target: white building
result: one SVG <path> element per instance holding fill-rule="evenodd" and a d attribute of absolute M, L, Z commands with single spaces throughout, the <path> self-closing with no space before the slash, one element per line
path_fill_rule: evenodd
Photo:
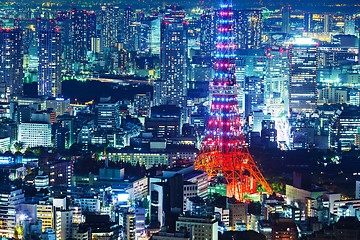
<path fill-rule="evenodd" d="M 184 192 L 183 190 L 184 195 L 183 197 L 184 201 L 183 212 L 186 212 L 187 210 L 187 199 L 197 196 L 198 190 L 198 185 L 195 183 L 190 182 L 188 181 L 184 181 Z"/>
<path fill-rule="evenodd" d="M 0 188 L 0 235 L 4 238 L 13 238 L 14 236 L 15 227 L 17 223 L 16 214 L 19 211 L 20 205 L 24 200 L 24 194 L 22 189 L 13 189 L 9 186 L 4 186 Z"/>
<path fill-rule="evenodd" d="M 83 198 L 75 199 L 75 203 L 79 204 L 80 205 L 83 212 L 87 211 L 90 212 L 100 212 L 100 200 L 93 197 L 85 197 Z"/>
<path fill-rule="evenodd" d="M 65 240 L 71 237 L 72 235 L 72 211 L 70 210 L 60 210 L 55 212 L 56 217 L 55 224 L 55 228 L 56 240 Z"/>
<path fill-rule="evenodd" d="M 51 145 L 51 124 L 43 123 L 22 123 L 19 125 L 18 134 L 18 141 L 24 144 L 24 147 L 39 147 L 37 146 L 50 147 Z"/>
<path fill-rule="evenodd" d="M 218 238 L 218 223 L 215 217 L 214 218 L 198 217 L 188 217 L 180 216 L 176 222 L 176 231 L 180 231 L 180 227 L 185 227 L 188 231 L 192 233 L 193 240 L 194 239 L 213 240 L 217 240 Z"/>
<path fill-rule="evenodd" d="M 39 175 L 37 176 L 36 176 L 34 181 L 35 187 L 37 190 L 38 191 L 42 189 L 47 189 L 49 186 L 49 177 L 46 175 Z"/>

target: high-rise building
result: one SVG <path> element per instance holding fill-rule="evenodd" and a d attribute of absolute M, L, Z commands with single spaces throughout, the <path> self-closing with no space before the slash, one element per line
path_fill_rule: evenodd
<path fill-rule="evenodd" d="M 135 240 L 135 232 L 136 228 L 135 215 L 134 213 L 125 213 L 124 216 L 123 224 L 124 230 L 124 240 Z"/>
<path fill-rule="evenodd" d="M 359 112 L 360 114 L 359 108 L 354 107 L 350 107 L 343 110 L 343 111 L 337 118 L 334 124 L 330 127 L 329 142 L 330 146 L 334 148 L 339 150 L 346 151 L 353 149 L 358 149 L 360 145 L 360 135 L 358 131 L 360 127 L 360 117 Z"/>
<path fill-rule="evenodd" d="M 344 34 L 347 35 L 355 35 L 355 22 L 353 18 L 353 17 L 349 16 L 351 17 L 347 17 L 344 24 Z"/>
<path fill-rule="evenodd" d="M 172 104 L 178 106 L 185 106 L 186 102 L 186 92 L 187 70 L 187 57 L 188 51 L 187 36 L 188 28 L 186 23 L 184 10 L 175 8 L 173 9 L 169 9 L 161 23 L 161 78 L 164 82 L 164 92 L 166 100 L 166 104 Z"/>
<path fill-rule="evenodd" d="M 71 210 L 56 210 L 55 213 L 55 228 L 56 240 L 65 240 L 69 238 L 70 238 L 72 231 L 72 215 L 73 215 Z"/>
<path fill-rule="evenodd" d="M 10 186 L 6 185 L 2 185 L 0 188 L 0 236 L 10 239 L 15 237 L 15 229 L 18 223 L 17 214 L 20 214 L 20 204 L 25 201 L 24 194 L 22 189 L 16 189 Z"/>
<path fill-rule="evenodd" d="M 314 111 L 317 105 L 317 87 L 318 65 L 318 44 L 311 39 L 305 38 L 298 38 L 290 44 L 290 72 L 289 95 L 289 104 L 290 112 L 295 113 L 310 113 Z"/>
<path fill-rule="evenodd" d="M 160 30 L 161 22 L 159 17 L 157 17 L 151 20 L 151 53 L 154 54 L 160 54 L 160 46 L 161 32 Z"/>
<path fill-rule="evenodd" d="M 256 111 L 260 110 L 260 106 L 264 105 L 264 80 L 263 78 L 255 77 L 246 77 L 245 80 L 245 86 L 244 90 L 245 94 L 245 115 L 247 116 L 253 112 Z"/>
<path fill-rule="evenodd" d="M 283 6 L 281 10 L 282 14 L 282 22 L 281 29 L 282 33 L 289 34 L 290 32 L 290 28 L 291 12 L 291 7 L 287 6 L 284 7 Z"/>
<path fill-rule="evenodd" d="M 263 22 L 263 15 L 262 10 L 254 9 L 249 10 L 244 10 L 234 11 L 234 30 L 235 42 L 238 49 L 260 49 L 262 40 Z"/>
<path fill-rule="evenodd" d="M 101 18 L 101 32 L 102 44 L 104 48 L 109 48 L 114 47 L 117 45 L 120 26 L 120 8 L 116 6 L 104 6 L 102 7 Z"/>
<path fill-rule="evenodd" d="M 96 38 L 97 36 L 97 17 L 96 13 L 92 12 L 87 12 L 88 16 L 87 19 L 86 32 L 87 30 L 86 39 L 87 51 L 90 51 L 92 46 L 92 39 Z"/>
<path fill-rule="evenodd" d="M 59 96 L 61 93 L 61 55 L 62 51 L 61 44 L 61 39 L 60 34 L 58 30 L 40 30 L 39 34 L 38 57 L 39 61 L 38 68 L 38 94 L 42 96 L 55 97 Z"/>
<path fill-rule="evenodd" d="M 70 12 L 66 11 L 60 11 L 62 12 L 58 12 L 58 15 L 56 19 L 56 28 L 60 30 L 59 31 L 61 34 L 61 45 L 62 49 L 61 53 L 62 63 L 62 69 L 63 69 L 67 71 L 71 71 L 72 69 L 73 58 L 72 35 L 72 27 L 71 16 Z"/>
<path fill-rule="evenodd" d="M 22 31 L 19 29 L 0 29 L 0 83 L 4 83 L 5 89 L 0 89 L 0 98 L 5 98 L 7 92 L 11 95 L 21 95 L 23 86 L 23 58 L 24 52 L 23 48 Z"/>
<path fill-rule="evenodd" d="M 87 58 L 87 43 L 88 45 L 87 37 L 88 33 L 87 29 L 88 19 L 88 12 L 85 10 L 79 10 L 73 9 L 71 13 L 72 25 L 72 33 L 74 61 L 77 62 L 85 62 Z"/>
<path fill-rule="evenodd" d="M 51 125 L 47 123 L 22 123 L 19 125 L 18 136 L 18 141 L 23 143 L 25 147 L 37 147 L 41 146 L 46 147 L 50 147 L 51 145 Z"/>
<path fill-rule="evenodd" d="M 216 38 L 215 19 L 213 14 L 207 14 L 205 15 L 201 15 L 201 24 L 200 43 L 200 47 L 201 53 L 203 56 L 207 56 L 209 57 L 214 55 L 215 51 L 215 40 Z"/>
<path fill-rule="evenodd" d="M 313 30 L 313 14 L 309 12 L 308 12 L 304 14 L 304 30 L 307 32 L 312 32 Z"/>
<path fill-rule="evenodd" d="M 276 104 L 284 104 L 284 111 L 288 109 L 288 94 L 289 72 L 289 54 L 287 49 L 281 48 L 273 48 L 268 50 L 266 56 L 266 72 L 264 84 L 264 90 L 265 100 L 267 105 L 275 103 Z"/>
<path fill-rule="evenodd" d="M 247 221 L 248 209 L 248 204 L 245 202 L 239 202 L 235 200 L 237 199 L 232 198 L 228 199 L 227 200 L 227 207 L 229 210 L 229 221 L 232 232 L 233 231 L 239 230 L 236 228 L 240 225 L 246 225 Z"/>
<path fill-rule="evenodd" d="M 105 99 L 107 100 L 102 100 L 96 107 L 96 116 L 95 121 L 96 119 L 96 125 L 100 128 L 105 129 L 109 129 L 120 128 L 121 118 L 119 110 L 119 102 L 111 102 L 110 99 Z"/>
<path fill-rule="evenodd" d="M 36 212 L 37 220 L 43 221 L 42 222 L 42 231 L 44 232 L 46 228 L 54 228 L 54 208 L 52 204 L 47 202 L 41 201 L 37 204 L 36 208 Z"/>
<path fill-rule="evenodd" d="M 324 24 L 323 28 L 323 32 L 327 33 L 328 32 L 330 31 L 330 26 L 331 22 L 330 21 L 330 16 L 332 16 L 328 14 L 324 14 L 323 19 L 323 24 Z"/>
<path fill-rule="evenodd" d="M 130 47 L 129 44 L 128 44 L 131 38 L 131 26 L 133 23 L 135 19 L 135 15 L 133 9 L 129 8 L 131 7 L 126 7 L 128 8 L 124 9 L 123 21 L 121 37 L 124 44 L 125 49 L 129 50 L 128 48 Z"/>
<path fill-rule="evenodd" d="M 153 19 L 154 18 L 144 18 L 140 23 L 140 27 L 138 39 L 138 45 L 139 51 L 143 53 L 147 53 L 151 51 L 151 23 Z"/>
<path fill-rule="evenodd" d="M 183 175 L 181 174 L 175 174 L 174 176 L 166 178 L 162 177 L 150 178 L 149 182 L 150 204 L 150 225 L 154 227 L 160 227 L 165 226 L 167 222 L 171 221 L 170 216 L 171 218 L 172 213 L 182 213 L 183 207 L 183 188 L 184 184 Z M 163 218 L 165 213 L 165 219 Z"/>

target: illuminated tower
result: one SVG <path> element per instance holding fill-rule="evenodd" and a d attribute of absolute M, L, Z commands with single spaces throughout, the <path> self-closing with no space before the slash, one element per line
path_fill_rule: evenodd
<path fill-rule="evenodd" d="M 212 92 L 212 98 L 211 111 L 207 129 L 200 153 L 195 163 L 196 169 L 202 170 L 208 173 L 209 178 L 221 176 L 227 180 L 227 195 L 236 197 L 236 199 L 242 201 L 245 194 L 257 193 L 257 182 L 269 193 L 273 192 L 257 167 L 247 149 L 242 131 L 236 92 L 237 90 L 235 75 L 235 57 L 234 53 L 235 47 L 233 31 L 233 16 L 231 0 L 223 0 L 219 14 L 218 36 L 216 45 L 217 51 L 215 55 L 216 59 L 215 68 L 215 76 L 213 82 L 210 87 Z"/>
<path fill-rule="evenodd" d="M 6 92 L 11 95 L 21 95 L 23 86 L 23 76 L 24 78 L 23 69 L 23 54 L 24 56 L 23 44 L 22 31 L 19 29 L 0 29 L 0 93 L 0 98 L 5 98 L 5 90 L 3 86 L 7 87 L 6 88 Z"/>
<path fill-rule="evenodd" d="M 62 49 L 61 42 L 61 38 L 59 30 L 40 30 L 39 34 L 38 57 L 39 61 L 38 68 L 38 93 L 40 96 L 57 97 L 61 94 L 61 55 Z"/>

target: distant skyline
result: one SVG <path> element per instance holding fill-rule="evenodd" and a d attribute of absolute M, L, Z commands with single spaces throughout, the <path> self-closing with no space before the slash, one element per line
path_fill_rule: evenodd
<path fill-rule="evenodd" d="M 344 9 L 346 10 L 347 7 L 356 7 L 351 9 L 351 10 L 355 12 L 360 11 L 360 4 L 358 0 L 323 0 L 319 1 L 305 0 L 286 0 L 288 1 L 280 0 L 281 1 L 273 0 L 258 0 L 254 1 L 246 0 L 234 0 L 233 3 L 234 7 L 259 7 L 263 6 L 268 7 L 277 7 L 289 5 L 292 6 L 302 8 L 327 7 L 334 7 Z M 213 6 L 217 6 L 221 1 L 208 0 L 200 1 L 184 0 L 186 1 L 173 0 L 159 1 L 161 0 L 141 1 L 127 1 L 119 0 L 121 1 L 102 0 L 98 1 L 92 0 L 79 0 L 75 1 L 67 0 L 35 0 L 31 1 L 30 5 L 50 4 L 57 4 L 77 6 L 78 5 L 97 5 L 106 4 L 124 6 L 128 5 L 136 7 L 139 5 L 139 7 L 148 5 L 151 6 L 159 6 L 162 4 L 175 4 L 184 5 L 188 7 L 199 5 L 203 5 L 208 7 Z M 21 0 L 16 1 L 8 2 L 6 3 L 23 4 L 29 5 L 29 1 Z M 334 6 L 342 4 L 342 6 Z M 320 11 L 323 9 L 317 9 Z M 344 6 L 345 5 L 351 5 L 349 6 Z"/>

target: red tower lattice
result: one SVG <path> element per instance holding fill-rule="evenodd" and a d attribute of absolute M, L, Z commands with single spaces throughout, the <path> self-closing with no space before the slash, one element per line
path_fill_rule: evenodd
<path fill-rule="evenodd" d="M 218 25 L 218 34 L 216 46 L 217 50 L 216 52 L 215 75 L 214 79 L 210 86 L 212 98 L 212 101 L 208 126 L 200 152 L 195 162 L 196 169 L 202 170 L 208 173 L 209 178 L 220 176 L 225 177 L 227 184 L 227 196 L 234 196 L 237 200 L 242 201 L 245 193 L 257 193 L 257 182 L 270 194 L 272 190 L 258 169 L 247 149 L 241 127 L 239 110 L 236 93 L 237 89 L 235 75 L 235 56 L 234 52 L 235 48 L 233 30 L 233 13 L 231 0 L 223 0 L 220 7 Z"/>

